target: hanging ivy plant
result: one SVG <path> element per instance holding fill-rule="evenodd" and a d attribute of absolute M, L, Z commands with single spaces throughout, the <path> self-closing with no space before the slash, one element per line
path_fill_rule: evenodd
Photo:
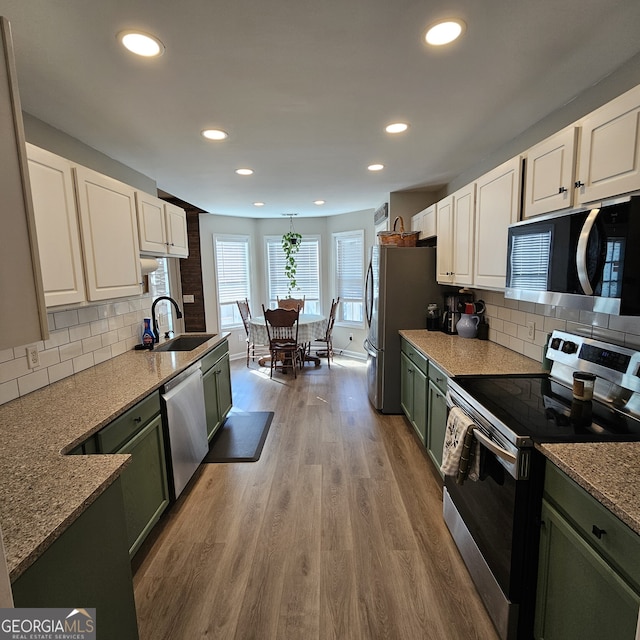
<path fill-rule="evenodd" d="M 297 289 L 296 272 L 296 261 L 295 257 L 298 252 L 299 251 L 302 239 L 302 235 L 293 231 L 289 231 L 282 236 L 282 246 L 285 256 L 285 275 L 288 280 L 288 295 L 291 296 L 292 290 Z"/>

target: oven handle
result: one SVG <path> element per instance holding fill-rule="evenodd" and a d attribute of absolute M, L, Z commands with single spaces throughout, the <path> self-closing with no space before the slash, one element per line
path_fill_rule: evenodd
<path fill-rule="evenodd" d="M 477 428 L 473 428 L 473 436 L 483 445 L 497 456 L 510 463 L 511 464 L 516 464 L 517 458 L 512 453 L 498 446 Z"/>

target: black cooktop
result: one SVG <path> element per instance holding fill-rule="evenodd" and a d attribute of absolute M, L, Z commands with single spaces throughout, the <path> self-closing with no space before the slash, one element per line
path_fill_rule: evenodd
<path fill-rule="evenodd" d="M 640 441 L 640 420 L 624 414 L 601 402 L 595 400 L 590 402 L 572 401 L 572 390 L 544 375 L 538 376 L 489 376 L 456 378 L 455 382 L 466 391 L 489 412 L 519 436 L 528 436 L 537 442 Z"/>

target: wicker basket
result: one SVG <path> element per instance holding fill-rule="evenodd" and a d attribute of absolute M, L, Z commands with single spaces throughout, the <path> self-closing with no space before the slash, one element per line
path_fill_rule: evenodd
<path fill-rule="evenodd" d="M 392 231 L 383 231 L 378 233 L 379 244 L 402 247 L 415 247 L 419 236 L 419 231 L 405 232 L 402 217 L 395 217 Z M 399 221 L 401 227 L 396 231 L 396 226 Z"/>

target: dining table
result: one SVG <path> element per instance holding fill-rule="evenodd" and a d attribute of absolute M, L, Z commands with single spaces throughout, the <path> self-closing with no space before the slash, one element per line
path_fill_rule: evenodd
<path fill-rule="evenodd" d="M 320 338 L 324 338 L 326 334 L 328 318 L 324 316 L 316 314 L 300 313 L 298 323 L 298 342 L 300 345 L 308 345 L 315 340 Z M 248 337 L 250 342 L 257 345 L 268 345 L 269 341 L 265 319 L 263 315 L 249 318 Z M 316 356 L 312 356 L 307 346 L 305 349 L 305 361 L 313 362 L 316 366 L 320 366 L 320 358 Z M 259 359 L 259 363 L 262 367 L 269 360 L 269 356 Z"/>

